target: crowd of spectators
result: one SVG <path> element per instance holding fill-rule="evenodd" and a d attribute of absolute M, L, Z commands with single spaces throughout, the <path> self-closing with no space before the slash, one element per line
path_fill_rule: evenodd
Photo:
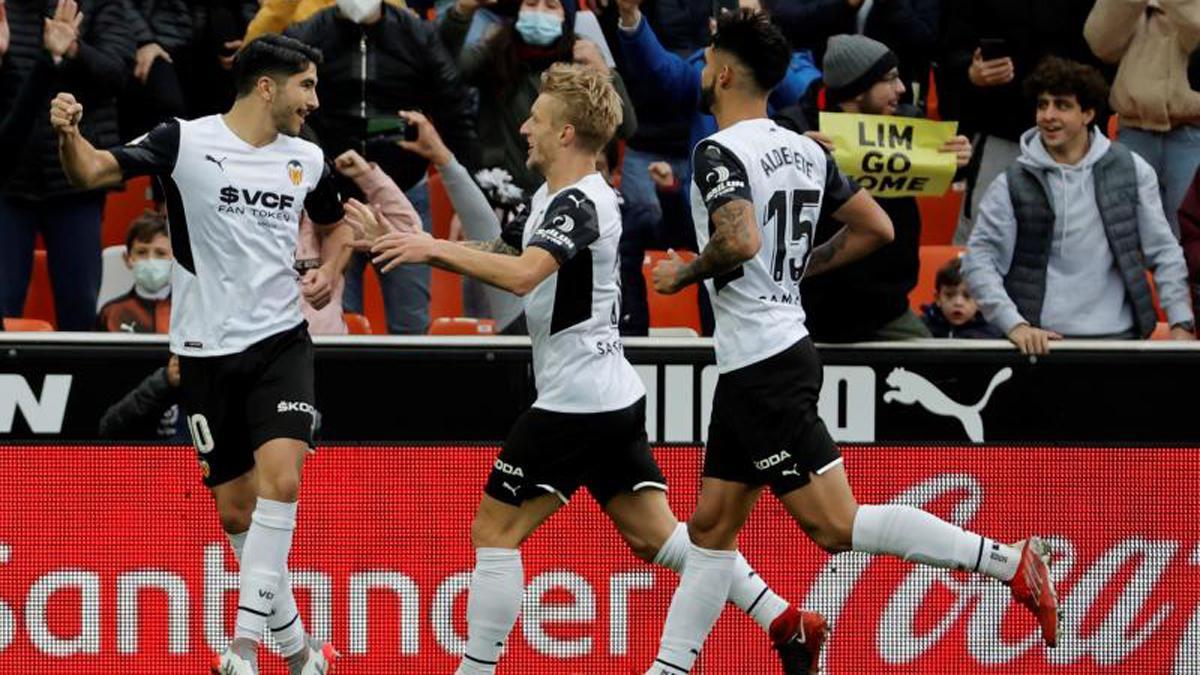
<path fill-rule="evenodd" d="M 748 7 L 767 11 L 794 44 L 792 68 L 770 99 L 773 118 L 833 148 L 818 126 L 819 111 L 955 120 L 961 134 L 941 149 L 954 155 L 966 193 L 954 238 L 966 254 L 939 271 L 934 297 L 911 298 L 920 270 L 922 213 L 913 197 L 879 199 L 895 224 L 896 241 L 860 262 L 804 283 L 802 294 L 811 330 L 818 341 L 894 340 L 927 337 L 1006 337 L 1033 354 L 1058 337 L 1144 339 L 1160 327 L 1153 299 L 1157 298 L 1174 339 L 1194 336 L 1193 304 L 1200 271 L 1200 0 L 769 0 L 0 0 L 0 233 L 0 316 L 22 316 L 38 236 L 46 248 L 59 330 L 165 331 L 170 245 L 162 215 L 145 214 L 130 224 L 125 262 L 135 282 L 129 292 L 97 312 L 105 193 L 75 191 L 62 173 L 45 110 L 54 91 L 69 91 L 88 108 L 82 132 L 99 147 L 128 142 L 169 117 L 191 118 L 226 110 L 233 97 L 229 71 L 238 48 L 265 33 L 283 32 L 322 50 L 318 89 L 321 106 L 304 132 L 323 147 L 354 207 L 372 209 L 382 229 L 431 230 L 431 170 L 457 210 L 456 233 L 481 239 L 521 209 L 540 181 L 526 166 L 527 145 L 520 132 L 544 71 L 556 62 L 576 62 L 610 73 L 625 108 L 616 140 L 598 166 L 623 197 L 621 332 L 646 335 L 651 321 L 642 264 L 647 250 L 696 248 L 689 197 L 691 147 L 716 129 L 700 92 L 700 70 L 716 12 Z M 323 240 L 312 227 L 303 227 L 296 263 L 345 269 L 327 310 L 306 310 L 314 332 L 345 333 L 341 311 L 362 312 L 366 255 Z M 423 334 L 430 328 L 430 270 L 405 265 L 379 279 L 390 334 Z M 504 292 L 467 285 L 465 307 L 520 332 L 519 304 Z M 703 332 L 712 328 L 703 290 L 698 300 Z M 815 245 L 834 231 L 818 224 Z"/>

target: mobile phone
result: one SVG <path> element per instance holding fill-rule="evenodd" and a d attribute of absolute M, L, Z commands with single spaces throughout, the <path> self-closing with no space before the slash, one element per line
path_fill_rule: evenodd
<path fill-rule="evenodd" d="M 1004 58 L 1010 56 L 1006 38 L 981 38 L 979 44 L 982 60 L 989 61 Z"/>
<path fill-rule="evenodd" d="M 419 133 L 417 127 L 409 125 L 404 119 L 397 116 L 387 116 L 383 117 L 371 117 L 366 120 L 366 131 L 365 136 L 368 141 L 383 141 L 394 142 L 402 140 L 409 141 L 417 141 Z"/>

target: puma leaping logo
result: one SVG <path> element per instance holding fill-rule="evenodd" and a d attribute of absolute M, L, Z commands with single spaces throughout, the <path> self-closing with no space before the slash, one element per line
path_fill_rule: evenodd
<path fill-rule="evenodd" d="M 209 154 L 205 154 L 205 160 L 213 163 L 217 165 L 220 170 L 224 173 L 225 171 L 223 166 L 223 162 L 227 160 L 227 157 L 224 157 L 218 160 Z"/>
<path fill-rule="evenodd" d="M 512 492 L 513 496 L 516 497 L 518 496 L 518 488 L 511 485 L 507 482 L 502 482 L 502 486 Z"/>
<path fill-rule="evenodd" d="M 983 396 L 978 403 L 968 406 L 959 403 L 950 398 L 936 386 L 920 375 L 901 368 L 894 368 L 887 377 L 886 382 L 892 389 L 884 393 L 883 398 L 885 403 L 897 402 L 906 405 L 919 404 L 929 412 L 939 416 L 956 418 L 961 422 L 970 440 L 981 444 L 984 440 L 984 430 L 981 413 L 988 403 L 996 387 L 1012 377 L 1012 368 L 1004 367 L 994 375 Z"/>
<path fill-rule="evenodd" d="M 800 477 L 797 464 L 793 464 L 793 468 L 784 470 L 781 472 L 781 476 L 793 475 L 794 476 Z"/>

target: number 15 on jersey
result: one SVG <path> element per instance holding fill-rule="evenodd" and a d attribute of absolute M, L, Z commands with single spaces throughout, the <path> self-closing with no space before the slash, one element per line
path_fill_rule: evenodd
<path fill-rule="evenodd" d="M 812 244 L 819 212 L 821 194 L 819 190 L 797 190 L 788 191 L 784 190 L 776 191 L 768 201 L 763 223 L 767 235 L 774 240 L 771 270 L 775 282 L 782 283 L 787 277 L 794 283 L 800 283 L 812 252 Z"/>

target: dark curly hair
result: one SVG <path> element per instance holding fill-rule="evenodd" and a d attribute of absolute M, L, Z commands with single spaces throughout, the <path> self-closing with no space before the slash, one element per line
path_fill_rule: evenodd
<path fill-rule="evenodd" d="M 725 13 L 718 21 L 717 30 L 713 37 L 712 48 L 732 54 L 752 72 L 756 83 L 763 92 L 770 92 L 786 76 L 792 57 L 791 45 L 778 27 L 773 24 L 765 13 L 744 8 L 734 12 Z"/>
<path fill-rule="evenodd" d="M 1026 96 L 1033 100 L 1046 93 L 1056 96 L 1074 96 L 1084 111 L 1093 110 L 1099 118 L 1106 110 L 1109 92 L 1109 87 L 1102 74 L 1094 67 L 1074 61 L 1053 56 L 1048 56 L 1041 61 L 1030 76 L 1024 82 L 1024 91 Z"/>

